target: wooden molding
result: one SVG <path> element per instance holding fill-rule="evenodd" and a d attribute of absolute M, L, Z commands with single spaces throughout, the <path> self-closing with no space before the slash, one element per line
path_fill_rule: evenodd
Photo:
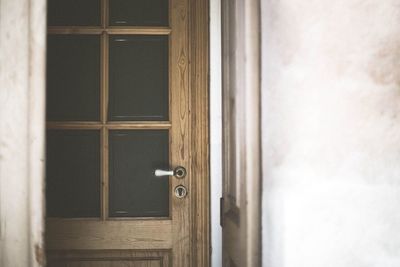
<path fill-rule="evenodd" d="M 67 254 L 65 251 L 51 250 L 48 253 L 48 265 L 52 266 L 55 265 L 67 266 L 70 261 L 80 266 L 91 266 L 95 267 L 101 264 L 101 266 L 110 265 L 114 266 L 125 265 L 127 261 L 134 262 L 133 266 L 157 266 L 166 267 L 171 266 L 171 256 L 172 252 L 169 250 L 149 250 L 145 251 L 141 250 L 134 250 L 113 250 L 109 251 L 101 250 L 93 250 L 89 252 L 86 250 L 79 250 L 69 251 Z"/>
<path fill-rule="evenodd" d="M 192 205 L 191 224 L 193 236 L 191 237 L 192 245 L 192 261 L 191 263 L 193 267 L 206 267 L 210 266 L 210 196 L 209 148 L 210 150 L 209 141 L 209 0 L 191 0 L 190 36 L 191 48 L 190 57 L 192 62 L 190 66 L 191 78 L 191 126 L 193 130 L 191 138 L 192 154 L 191 158 L 192 174 Z"/>
<path fill-rule="evenodd" d="M 146 35 L 168 35 L 171 33 L 171 29 L 168 27 L 128 27 L 130 28 L 124 27 L 119 27 L 115 26 L 105 29 L 101 27 L 81 27 L 75 26 L 65 27 L 51 26 L 47 29 L 49 34 L 93 34 L 98 35 L 103 33 L 107 33 L 111 35 L 113 34 Z"/>

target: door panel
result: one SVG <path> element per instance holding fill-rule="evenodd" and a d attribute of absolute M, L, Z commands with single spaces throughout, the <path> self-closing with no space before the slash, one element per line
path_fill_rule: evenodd
<path fill-rule="evenodd" d="M 116 249 L 133 249 L 137 250 L 150 249 L 171 249 L 173 242 L 173 224 L 172 220 L 122 220 L 109 220 L 100 222 L 97 220 L 59 220 L 48 217 L 46 228 L 46 234 L 47 238 L 46 243 L 47 248 L 51 250 L 62 250 L 66 252 L 72 249 L 87 250 L 92 250 L 99 249 L 103 250 Z"/>
<path fill-rule="evenodd" d="M 189 33 L 189 0 L 145 1 L 99 0 L 101 11 L 101 26 L 96 27 L 83 23 L 61 18 L 49 26 L 48 51 L 48 93 L 49 97 L 47 118 L 48 138 L 48 170 L 47 179 L 49 183 L 47 203 L 49 210 L 46 228 L 46 244 L 50 266 L 163 266 L 186 267 L 191 266 L 190 259 L 193 242 L 191 238 L 191 168 L 190 124 Z M 188 171 L 186 176 L 182 178 L 171 176 L 156 177 L 154 171 L 158 169 L 166 170 L 183 165 Z M 178 185 L 187 187 L 188 195 L 182 198 L 175 197 L 174 190 Z M 49 11 L 59 15 L 60 11 L 54 6 Z M 85 138 L 88 133 L 94 133 L 89 142 Z M 57 189 L 53 190 L 52 181 L 56 181 Z M 85 211 L 89 203 L 93 210 Z M 78 13 L 87 11 L 82 7 Z M 98 199 L 94 205 L 91 199 Z M 67 140 L 65 136 L 75 136 Z M 84 41 L 90 39 L 91 43 Z"/>
<path fill-rule="evenodd" d="M 170 251 L 141 251 L 121 250 L 119 251 L 77 251 L 66 253 L 58 251 L 50 251 L 48 258 L 49 259 L 48 266 L 50 267 L 54 266 L 71 267 L 165 267 L 170 266 Z"/>

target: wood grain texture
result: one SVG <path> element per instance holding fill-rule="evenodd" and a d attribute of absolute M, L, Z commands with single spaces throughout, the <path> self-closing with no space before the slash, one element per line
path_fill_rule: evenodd
<path fill-rule="evenodd" d="M 97 122 L 47 122 L 47 129 L 100 129 L 103 127 L 107 129 L 168 129 L 173 125 L 169 122 L 109 122 L 105 123 Z"/>
<path fill-rule="evenodd" d="M 244 251 L 241 251 L 243 248 L 238 240 L 240 240 L 239 236 L 240 230 L 239 226 L 233 221 L 231 220 L 226 220 L 224 224 L 224 231 L 225 231 L 231 234 L 225 235 L 227 234 L 223 235 L 224 253 L 223 258 L 224 256 L 223 262 L 224 260 L 224 267 L 226 266 L 228 262 L 232 262 L 239 266 L 243 266 L 242 265 L 238 265 L 243 262 L 243 255 Z"/>
<path fill-rule="evenodd" d="M 109 38 L 106 32 L 101 32 L 100 67 L 100 87 L 100 107 L 99 114 L 100 112 L 101 130 L 101 145 L 100 143 L 101 159 L 100 171 L 101 177 L 100 187 L 101 213 L 101 218 L 104 222 L 108 215 L 108 205 L 109 201 L 108 197 L 109 173 L 108 174 L 109 166 L 109 150 L 108 129 L 104 126 L 107 122 L 108 103 L 109 77 Z M 108 8 L 108 0 L 102 0 L 101 3 L 102 12 L 101 13 L 101 23 L 104 30 L 107 24 Z"/>
<path fill-rule="evenodd" d="M 102 126 L 101 133 L 101 145 L 100 149 L 101 153 L 101 181 L 100 186 L 101 186 L 100 190 L 101 194 L 101 218 L 103 221 L 107 219 L 108 215 L 109 205 L 108 206 L 109 200 L 109 132 L 107 128 L 103 127 Z"/>
<path fill-rule="evenodd" d="M 100 91 L 100 111 L 99 109 L 101 123 L 103 124 L 107 123 L 108 104 L 109 76 L 109 37 L 104 31 L 101 35 L 101 46 L 100 57 L 101 61 L 100 72 L 101 73 L 100 78 L 100 84 L 101 86 Z"/>
<path fill-rule="evenodd" d="M 47 122 L 47 129 L 88 129 L 101 130 L 102 136 L 102 218 L 97 220 L 75 219 L 49 219 L 47 226 L 47 246 L 51 251 L 62 250 L 58 253 L 68 255 L 76 250 L 139 249 L 171 249 L 171 255 L 168 260 L 173 267 L 210 266 L 209 187 L 209 151 L 208 120 L 209 116 L 208 99 L 208 0 L 170 0 L 170 27 L 111 27 L 107 26 L 108 8 L 108 0 L 103 0 L 102 27 L 49 27 L 48 34 L 102 34 L 101 59 L 101 101 L 100 110 L 101 118 L 99 122 Z M 155 218 L 130 218 L 114 220 L 107 219 L 108 207 L 108 132 L 112 129 L 170 129 L 170 167 L 183 166 L 188 169 L 188 175 L 183 179 L 170 178 L 171 200 L 171 217 L 164 220 Z M 123 121 L 113 122 L 107 121 L 108 107 L 108 39 L 111 34 L 158 34 L 170 35 L 169 67 L 170 71 L 170 121 Z M 173 190 L 177 185 L 184 185 L 188 190 L 187 198 L 179 199 L 174 197 Z M 109 261 L 92 261 L 67 266 L 109 266 Z M 159 266 L 157 262 L 149 261 L 144 265 L 125 265 L 128 266 Z M 139 264 L 138 261 L 130 263 L 124 261 L 124 264 Z"/>
<path fill-rule="evenodd" d="M 156 251 L 150 250 L 146 251 L 142 250 L 83 250 L 69 251 L 51 250 L 48 254 L 48 267 L 171 267 L 171 251 L 167 250 Z"/>
<path fill-rule="evenodd" d="M 170 40 L 170 67 L 171 73 L 170 94 L 170 102 L 171 122 L 173 126 L 171 129 L 171 160 L 172 166 L 183 166 L 190 169 L 190 119 L 189 115 L 190 96 L 191 90 L 189 80 L 190 76 L 189 67 L 189 0 L 170 0 L 170 7 L 171 13 L 170 23 L 172 30 Z M 186 187 L 188 192 L 187 196 L 181 199 L 172 196 L 173 243 L 173 266 L 180 267 L 186 267 L 190 266 L 190 241 L 191 237 L 190 232 L 190 200 L 192 195 L 191 191 L 190 182 L 192 178 L 192 173 L 188 171 L 188 175 L 183 179 L 171 179 L 172 191 L 177 185 L 182 185 Z"/>
<path fill-rule="evenodd" d="M 210 143 L 209 140 L 209 38 L 209 0 L 196 0 L 191 2 L 190 38 L 191 42 L 191 63 L 190 67 L 191 75 L 191 129 L 197 129 L 191 132 L 191 147 L 192 197 L 191 201 L 192 209 L 191 220 L 192 236 L 191 240 L 192 244 L 192 257 L 191 266 L 210 266 L 210 189 L 209 156 Z"/>
<path fill-rule="evenodd" d="M 71 249 L 156 249 L 169 249 L 172 245 L 172 222 L 169 220 L 148 220 L 126 221 L 111 221 L 89 220 L 59 220 L 53 219 L 48 221 L 46 230 L 47 246 L 50 249 L 66 250 Z"/>
<path fill-rule="evenodd" d="M 48 34 L 94 34 L 98 35 L 104 33 L 106 33 L 110 35 L 115 34 L 140 35 L 168 35 L 171 33 L 172 29 L 168 27 L 110 27 L 106 28 L 98 27 L 63 27 L 53 26 L 48 28 Z"/>

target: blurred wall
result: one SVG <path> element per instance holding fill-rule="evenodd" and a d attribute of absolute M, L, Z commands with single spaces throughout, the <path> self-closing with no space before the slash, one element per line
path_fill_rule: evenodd
<path fill-rule="evenodd" d="M 43 225 L 43 201 L 44 131 L 45 65 L 46 15 L 46 0 L 0 0 L 0 267 L 35 267 L 44 266 Z"/>
<path fill-rule="evenodd" d="M 262 0 L 262 30 L 263 182 L 263 266 L 275 267 L 400 267 L 400 2 L 396 0 Z"/>

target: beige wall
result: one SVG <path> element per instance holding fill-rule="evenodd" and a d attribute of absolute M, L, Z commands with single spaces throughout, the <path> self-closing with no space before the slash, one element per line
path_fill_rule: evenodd
<path fill-rule="evenodd" d="M 274 267 L 391 267 L 400 266 L 400 4 L 398 0 L 321 0 L 315 1 L 293 0 L 264 0 L 262 10 L 263 66 L 263 145 L 264 187 L 263 210 L 263 266 Z"/>
<path fill-rule="evenodd" d="M 43 218 L 42 192 L 43 184 L 43 168 L 44 158 L 43 154 L 44 134 L 44 82 L 45 28 L 46 13 L 44 0 L 0 0 L 0 7 L 0 267 L 16 267 L 39 266 L 43 264 L 43 247 L 42 240 Z"/>

